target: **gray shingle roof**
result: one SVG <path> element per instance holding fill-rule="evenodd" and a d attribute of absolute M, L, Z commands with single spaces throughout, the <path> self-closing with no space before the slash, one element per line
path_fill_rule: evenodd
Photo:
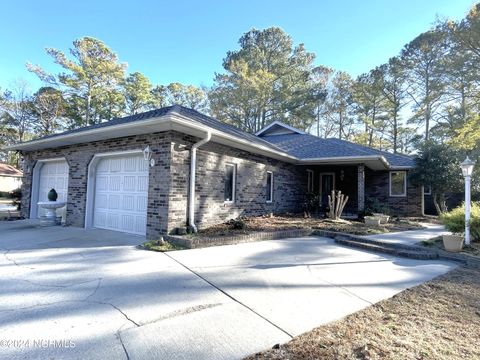
<path fill-rule="evenodd" d="M 248 133 L 239 129 L 234 126 L 221 122 L 211 117 L 192 109 L 177 105 L 173 105 L 130 116 L 119 118 L 115 118 L 107 122 L 79 128 L 61 133 L 51 135 L 41 138 L 42 139 L 56 138 L 67 134 L 80 133 L 84 131 L 103 128 L 111 126 L 146 120 L 167 115 L 167 114 L 174 113 L 184 116 L 190 120 L 230 135 L 250 142 L 254 144 L 266 147 L 274 151 L 286 153 L 291 156 L 301 159 L 324 158 L 350 156 L 383 155 L 392 166 L 413 166 L 414 163 L 411 157 L 404 155 L 394 154 L 370 148 L 339 139 L 331 138 L 326 139 L 307 134 L 301 134 L 295 133 L 282 135 L 258 136 Z M 33 142 L 40 139 L 31 140 Z"/>
<path fill-rule="evenodd" d="M 334 138 L 321 138 L 308 134 L 295 134 L 264 136 L 263 139 L 274 144 L 289 154 L 302 159 L 325 158 L 351 156 L 362 156 L 377 155 L 385 157 L 391 166 L 414 166 L 414 160 L 410 157 L 406 155 L 394 154 L 384 151 L 374 149 L 347 141 Z"/>
<path fill-rule="evenodd" d="M 138 114 L 131 115 L 126 117 L 112 119 L 109 121 L 89 126 L 82 127 L 56 134 L 49 135 L 41 138 L 42 139 L 53 138 L 69 134 L 78 133 L 89 130 L 96 129 L 150 119 L 163 116 L 172 113 L 176 113 L 185 116 L 190 119 L 208 127 L 212 128 L 253 143 L 264 146 L 272 150 L 282 152 L 282 150 L 273 144 L 262 139 L 254 135 L 241 130 L 231 125 L 219 121 L 209 116 L 203 114 L 195 110 L 178 105 L 173 105 Z M 35 139 L 35 141 L 40 139 Z"/>
<path fill-rule="evenodd" d="M 137 114 L 136 114 L 120 118 L 114 118 L 109 121 L 104 122 L 94 125 L 86 126 L 63 132 L 42 137 L 41 139 L 53 138 L 61 136 L 68 134 L 78 133 L 89 130 L 103 128 L 115 125 L 124 124 L 137 121 L 146 120 L 151 118 L 158 117 L 168 114 L 169 112 L 173 110 L 174 106 L 169 106 Z M 33 139 L 32 142 L 38 140 L 40 139 Z"/>

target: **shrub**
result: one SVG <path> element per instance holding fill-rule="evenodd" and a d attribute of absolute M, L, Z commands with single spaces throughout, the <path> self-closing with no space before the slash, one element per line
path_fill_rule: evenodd
<path fill-rule="evenodd" d="M 22 193 L 20 188 L 19 188 L 10 192 L 10 197 L 12 200 L 12 205 L 16 206 L 18 211 L 19 210 L 21 209 L 21 203 Z"/>
<path fill-rule="evenodd" d="M 320 198 L 319 195 L 316 194 L 312 192 L 307 192 L 305 195 L 304 202 L 303 200 L 302 207 L 304 212 L 309 215 L 319 206 L 319 202 Z"/>
<path fill-rule="evenodd" d="M 366 197 L 365 200 L 365 207 L 364 214 L 370 216 L 374 214 L 372 213 L 381 213 L 386 215 L 390 215 L 390 211 L 388 207 L 384 204 L 380 202 L 377 198 L 371 197 Z"/>
<path fill-rule="evenodd" d="M 448 212 L 441 213 L 441 221 L 445 226 L 447 230 L 453 233 L 464 233 L 465 227 L 465 207 L 463 203 L 462 205 Z M 480 202 L 472 202 L 471 208 L 470 229 L 471 236 L 473 241 L 480 241 Z"/>
<path fill-rule="evenodd" d="M 242 230 L 246 228 L 246 224 L 244 220 L 243 219 L 239 217 L 239 218 L 229 220 L 225 223 L 232 229 L 237 230 Z"/>

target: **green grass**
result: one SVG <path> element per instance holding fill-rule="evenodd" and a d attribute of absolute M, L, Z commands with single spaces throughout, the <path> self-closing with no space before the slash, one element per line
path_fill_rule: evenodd
<path fill-rule="evenodd" d="M 185 247 L 167 242 L 163 242 L 163 243 L 158 240 L 151 240 L 153 241 L 148 241 L 142 244 L 142 247 L 147 250 L 161 252 L 173 251 L 178 250 L 182 250 L 186 249 Z"/>

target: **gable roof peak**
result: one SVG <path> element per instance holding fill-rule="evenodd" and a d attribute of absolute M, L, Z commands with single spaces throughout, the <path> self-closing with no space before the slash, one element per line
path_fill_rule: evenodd
<path fill-rule="evenodd" d="M 271 123 L 259 131 L 254 135 L 258 136 L 277 135 L 294 134 L 306 134 L 305 132 L 294 127 L 277 120 Z"/>

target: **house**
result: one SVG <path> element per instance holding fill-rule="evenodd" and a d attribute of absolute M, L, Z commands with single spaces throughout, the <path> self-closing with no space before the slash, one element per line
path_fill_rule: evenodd
<path fill-rule="evenodd" d="M 349 196 L 346 212 L 357 213 L 364 211 L 366 198 L 373 198 L 388 207 L 393 214 L 414 216 L 423 214 L 423 189 L 412 185 L 408 180 L 408 172 L 414 164 L 410 157 L 376 150 L 337 139 L 321 139 L 279 122 L 274 122 L 256 134 L 250 134 L 191 109 L 175 105 L 18 144 L 9 148 L 21 152 L 24 168 L 22 208 L 23 216 L 33 218 L 39 217 L 38 201 L 44 200 L 49 189 L 53 187 L 59 194 L 59 199 L 66 201 L 66 225 L 89 228 L 94 227 L 145 235 L 151 240 L 188 224 L 197 227 L 204 227 L 243 215 L 247 216 L 288 212 L 301 212 L 306 193 L 311 192 L 321 195 L 321 205 L 325 206 L 326 195 L 333 189 L 338 189 Z"/>
<path fill-rule="evenodd" d="M 23 175 L 21 171 L 14 167 L 6 163 L 0 162 L 0 192 L 10 192 L 19 188 L 20 188 L 22 181 L 22 177 Z"/>

